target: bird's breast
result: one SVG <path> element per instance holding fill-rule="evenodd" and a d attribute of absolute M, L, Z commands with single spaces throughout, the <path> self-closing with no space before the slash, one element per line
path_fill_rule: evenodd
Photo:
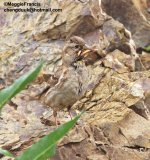
<path fill-rule="evenodd" d="M 77 77 L 76 73 L 72 74 L 71 73 L 68 75 L 66 75 L 65 82 L 63 79 L 62 81 L 60 80 L 58 84 L 57 84 L 52 88 L 50 89 L 45 97 L 45 104 L 49 106 L 55 110 L 59 110 L 65 108 L 69 106 L 72 106 L 78 99 L 79 101 L 80 96 L 79 95 L 80 85 L 78 79 L 78 75 Z"/>

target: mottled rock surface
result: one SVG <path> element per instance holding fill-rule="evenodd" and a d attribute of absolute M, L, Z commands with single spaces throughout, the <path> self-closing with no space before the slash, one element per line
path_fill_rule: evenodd
<path fill-rule="evenodd" d="M 102 2 L 104 9 L 108 15 L 112 16 L 115 19 L 124 24 L 127 29 L 130 30 L 133 36 L 133 38 L 138 48 L 139 47 L 144 47 L 150 43 L 150 13 L 148 12 L 150 5 L 150 4 L 149 0 L 125 0 L 127 1 L 121 0 L 118 1 L 114 0 L 102 0 Z"/>
<path fill-rule="evenodd" d="M 0 88 L 4 88 L 10 84 L 18 77 L 23 74 L 36 65 L 38 61 L 42 58 L 47 61 L 43 69 L 44 77 L 40 77 L 25 90 L 12 99 L 12 103 L 6 105 L 3 109 L 0 118 L 0 146 L 9 150 L 16 155 L 18 155 L 41 137 L 47 134 L 55 128 L 53 122 L 49 117 L 52 113 L 51 109 L 48 113 L 46 108 L 41 104 L 39 100 L 31 100 L 30 96 L 38 93 L 46 86 L 55 84 L 61 73 L 61 53 L 66 39 L 73 35 L 78 35 L 84 38 L 89 45 L 93 46 L 99 56 L 94 57 L 94 53 L 89 53 L 85 61 L 91 63 L 87 63 L 87 68 L 89 75 L 88 90 L 84 97 L 73 106 L 73 113 L 75 114 L 83 109 L 87 109 L 85 113 L 82 117 L 77 127 L 70 131 L 58 145 L 57 149 L 57 153 L 53 160 L 144 160 L 150 160 L 150 127 L 149 112 L 150 108 L 149 97 L 150 86 L 149 55 L 139 57 L 136 52 L 136 47 L 143 47 L 149 40 L 149 25 L 142 16 L 141 10 L 135 9 L 135 5 L 132 0 L 124 1 L 103 1 L 105 9 L 110 16 L 103 12 L 101 6 L 101 1 L 93 0 L 84 0 L 84 2 L 69 0 L 64 1 L 58 0 L 53 0 L 49 1 L 39 1 L 44 7 L 51 6 L 54 8 L 62 8 L 62 12 L 32 13 L 3 13 L 3 1 L 0 2 L 1 9 L 0 20 L 1 33 L 0 46 Z M 61 111 L 58 115 L 62 123 L 69 120 L 67 112 Z M 54 73 L 57 78 L 55 82 L 51 82 L 50 78 Z M 134 12 L 142 19 L 131 19 L 135 16 Z M 149 19 L 148 13 L 145 13 L 145 18 Z M 125 16 L 127 12 L 134 15 Z M 132 30 L 133 38 L 131 34 L 127 29 Z M 118 16 L 119 22 L 114 20 Z M 120 3 L 123 9 L 118 8 Z M 140 2 L 140 8 L 144 7 Z M 142 29 L 144 32 L 138 32 Z M 111 5 L 111 10 L 108 9 Z"/>

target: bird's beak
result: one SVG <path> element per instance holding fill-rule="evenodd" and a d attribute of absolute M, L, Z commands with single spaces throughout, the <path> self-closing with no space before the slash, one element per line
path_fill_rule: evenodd
<path fill-rule="evenodd" d="M 83 50 L 81 50 L 77 53 L 78 57 L 78 59 L 85 57 L 87 53 L 89 53 L 92 49 L 92 47 L 91 47 L 86 44 L 85 44 L 82 49 Z"/>
<path fill-rule="evenodd" d="M 82 51 L 80 50 L 77 54 L 80 58 Z"/>
<path fill-rule="evenodd" d="M 92 47 L 86 44 L 85 44 L 82 49 L 83 50 L 81 50 L 77 53 L 78 57 L 79 60 L 84 57 L 86 57 L 86 56 L 92 49 Z"/>

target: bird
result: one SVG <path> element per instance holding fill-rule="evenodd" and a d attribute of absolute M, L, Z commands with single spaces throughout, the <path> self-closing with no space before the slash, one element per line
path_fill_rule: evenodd
<path fill-rule="evenodd" d="M 87 45 L 85 41 L 80 37 L 76 36 L 74 36 L 70 38 L 66 43 L 66 44 L 63 49 L 62 56 L 62 62 L 64 67 L 68 67 L 73 65 L 75 61 L 77 61 L 81 59 L 82 59 L 82 51 L 87 49 L 90 50 L 91 50 L 91 47 Z"/>
<path fill-rule="evenodd" d="M 62 67 L 63 65 L 62 73 L 59 79 L 57 84 L 48 90 L 45 94 L 43 98 L 44 104 L 45 104 L 53 109 L 53 115 L 55 119 L 56 126 L 58 125 L 57 116 L 57 112 L 63 109 L 67 108 L 68 112 L 74 103 L 78 101 L 83 95 L 85 92 L 86 88 L 83 81 L 82 80 L 85 70 L 86 72 L 86 67 L 84 63 L 81 58 L 81 53 L 82 51 L 90 48 L 81 37 L 76 36 L 72 36 L 69 40 L 68 39 L 63 49 L 62 54 Z M 82 63 L 77 63 L 80 62 Z"/>

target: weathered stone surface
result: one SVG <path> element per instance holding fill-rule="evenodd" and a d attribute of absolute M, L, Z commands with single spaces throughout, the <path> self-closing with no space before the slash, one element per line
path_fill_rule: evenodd
<path fill-rule="evenodd" d="M 56 39 L 68 37 L 75 34 L 80 35 L 85 34 L 93 30 L 102 25 L 105 19 L 103 15 L 99 13 L 99 10 L 100 6 L 99 1 L 94 0 L 90 0 L 90 2 L 86 1 L 82 3 L 78 1 L 74 2 L 73 0 L 70 1 L 70 0 L 59 2 L 55 0 L 51 0 L 49 5 L 53 5 L 54 8 L 61 8 L 62 12 L 58 14 L 59 13 L 52 13 L 51 18 L 45 20 L 43 25 L 42 23 L 35 28 L 33 36 L 35 40 L 40 40 L 48 38 L 52 39 Z M 45 16 L 43 20 L 47 17 Z"/>
<path fill-rule="evenodd" d="M 135 61 L 138 57 L 136 53 L 135 43 L 140 47 L 146 44 L 149 38 L 147 33 L 145 41 L 139 37 L 137 40 L 138 25 L 142 26 L 137 22 L 141 21 L 145 30 L 146 25 L 142 17 L 136 19 L 130 23 L 133 15 L 127 15 L 125 11 L 131 14 L 135 12 L 134 16 L 142 14 L 140 10 L 134 10 L 135 5 L 131 4 L 129 0 L 122 5 L 122 1 L 110 1 L 104 1 L 106 9 L 112 4 L 110 12 L 119 17 L 120 23 L 103 13 L 101 9 L 101 1 L 91 0 L 83 2 L 68 0 L 67 1 L 54 0 L 50 1 L 40 1 L 43 5 L 48 6 L 59 7 L 63 9 L 62 13 L 15 13 L 7 14 L 1 11 L 0 18 L 1 33 L 0 46 L 0 89 L 12 83 L 13 80 L 22 75 L 38 62 L 42 58 L 47 61 L 43 69 L 43 74 L 29 87 L 21 93 L 12 99 L 12 103 L 6 105 L 2 111 L 0 122 L 0 146 L 10 150 L 17 155 L 27 148 L 41 137 L 47 134 L 55 128 L 53 120 L 49 118 L 52 113 L 52 109 L 48 112 L 41 102 L 30 99 L 30 95 L 35 95 L 48 85 L 54 85 L 57 81 L 61 73 L 61 53 L 65 39 L 75 34 L 83 37 L 88 44 L 92 46 L 95 52 L 89 52 L 87 57 L 83 60 L 87 63 L 87 70 L 89 74 L 89 81 L 87 82 L 88 90 L 84 97 L 73 106 L 74 114 L 80 110 L 85 109 L 87 110 L 80 120 L 78 125 L 58 144 L 57 153 L 53 160 L 106 160 L 110 159 L 115 160 L 148 160 L 150 157 L 150 120 L 146 120 L 140 111 L 140 116 L 134 112 L 139 106 L 137 104 L 141 103 L 149 110 L 150 71 L 135 71 Z M 149 60 L 148 55 L 140 55 L 141 61 L 145 68 L 149 70 Z M 64 110 L 57 115 L 62 123 L 69 120 L 68 115 Z M 56 82 L 51 82 L 51 77 L 53 73 L 56 78 Z M 133 40 L 131 34 L 124 26 L 132 31 L 135 44 Z M 117 8 L 113 9 L 112 5 L 116 7 L 121 5 L 124 9 Z M 3 7 L 3 1 L 1 1 L 0 6 Z M 98 55 L 95 58 L 94 54 Z"/>
<path fill-rule="evenodd" d="M 108 15 L 112 16 L 115 19 L 124 24 L 127 29 L 131 31 L 132 35 L 137 47 L 144 47 L 149 44 L 150 40 L 150 22 L 149 24 L 150 19 L 150 15 L 147 11 L 147 10 L 149 6 L 149 0 L 125 0 L 127 1 L 121 0 L 118 1 L 114 0 L 102 0 L 102 2 L 104 9 Z"/>

